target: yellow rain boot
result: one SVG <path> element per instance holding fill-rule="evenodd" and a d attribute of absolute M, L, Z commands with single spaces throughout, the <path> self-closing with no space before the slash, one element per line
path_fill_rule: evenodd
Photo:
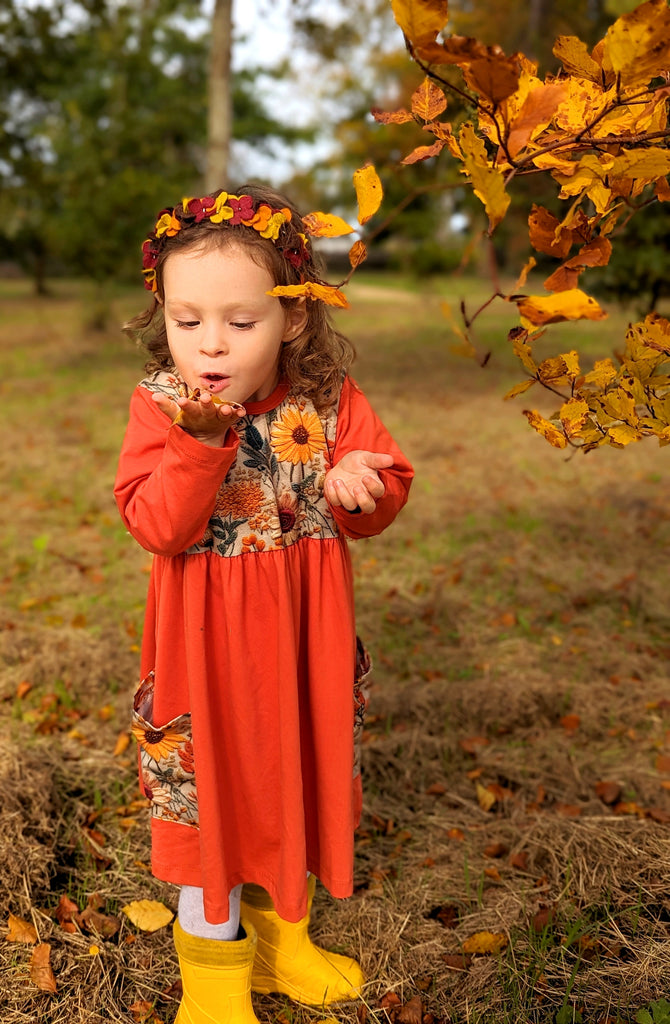
<path fill-rule="evenodd" d="M 237 941 L 222 941 L 197 937 L 185 932 L 176 920 L 173 929 L 173 936 L 178 955 L 183 986 L 183 995 L 174 1024 L 258 1024 L 251 1002 L 251 975 L 257 941 L 254 926 L 245 921 L 241 926 L 246 933 L 245 937 Z"/>
<path fill-rule="evenodd" d="M 269 896 L 264 889 L 254 885 L 244 885 L 242 897 L 242 913 L 253 925 L 259 937 L 251 983 L 252 991 L 263 994 L 281 993 L 302 1004 L 320 1006 L 358 998 L 365 979 L 360 967 L 353 959 L 324 950 L 313 944 L 307 933 L 316 881 L 311 875 L 308 882 L 308 914 L 298 923 L 287 922 L 279 917 Z"/>

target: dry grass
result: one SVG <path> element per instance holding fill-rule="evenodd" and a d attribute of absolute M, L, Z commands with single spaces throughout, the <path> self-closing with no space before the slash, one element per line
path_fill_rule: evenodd
<path fill-rule="evenodd" d="M 421 298 L 362 287 L 348 325 L 361 351 L 357 377 L 418 468 L 411 504 L 385 536 L 355 545 L 360 630 L 373 649 L 377 670 L 364 753 L 366 800 L 356 859 L 356 896 L 341 904 L 318 892 L 315 936 L 359 956 L 371 980 L 366 997 L 369 1021 L 387 1021 L 379 997 L 393 989 L 404 1003 L 419 995 L 425 1011 L 446 1022 L 633 1021 L 636 1011 L 670 992 L 670 798 L 666 768 L 670 734 L 666 667 L 670 641 L 666 596 L 670 496 L 660 450 L 650 445 L 567 460 L 532 434 L 516 406 L 499 400 L 517 373 L 504 346 L 506 311 L 488 314 L 481 340 L 496 350 L 486 371 L 450 356 L 436 298 Z M 177 967 L 168 931 L 141 934 L 124 917 L 114 938 L 65 933 L 49 913 L 65 894 L 83 907 L 98 892 L 110 916 L 132 899 L 159 898 L 174 908 L 176 891 L 150 876 L 146 810 L 135 811 L 136 826 L 124 829 L 118 812 L 137 796 L 132 752 L 113 755 L 116 738 L 126 727 L 136 668 L 147 558 L 123 533 L 111 501 L 111 484 L 130 391 L 138 375 L 139 358 L 116 339 L 83 331 L 78 291 L 67 287 L 46 304 L 29 303 L 15 284 L 5 298 L 2 481 L 8 522 L 0 594 L 0 790 L 3 799 L 0 911 L 33 920 L 42 941 L 50 942 L 58 993 L 41 993 L 29 980 L 30 948 L 0 940 L 0 1001 L 3 1024 L 129 1021 L 131 1004 L 149 999 L 165 1023 L 175 1016 Z M 324 1013 L 295 1008 L 282 999 L 260 998 L 255 1003 L 260 1021 L 323 1021 Z M 601 355 L 617 341 L 618 325 L 571 329 L 564 342 Z M 464 940 L 482 930 L 506 935 L 505 950 L 454 966 Z M 617 813 L 595 793 L 599 781 L 618 783 L 627 813 Z M 478 803 L 476 786 L 497 786 L 498 801 L 486 812 Z M 355 1024 L 356 1007 L 342 1007 L 331 1017 Z M 103 837 L 95 861 L 85 830 Z M 123 296 L 117 304 L 118 320 L 131 310 Z"/>

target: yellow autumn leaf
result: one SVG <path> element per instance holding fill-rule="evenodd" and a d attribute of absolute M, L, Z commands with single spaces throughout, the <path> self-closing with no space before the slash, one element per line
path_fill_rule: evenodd
<path fill-rule="evenodd" d="M 537 265 L 537 261 L 535 257 L 531 256 L 522 269 L 514 286 L 515 293 L 525 286 L 528 275 L 535 267 Z"/>
<path fill-rule="evenodd" d="M 537 372 L 539 378 L 542 383 L 548 386 L 560 386 L 569 384 L 572 379 L 567 366 L 563 357 L 559 355 L 555 357 L 550 357 L 542 361 L 538 366 Z"/>
<path fill-rule="evenodd" d="M 632 11 L 620 17 L 609 29 L 605 37 L 603 49 L 603 68 L 619 76 L 622 86 L 642 85 L 666 72 L 670 61 L 670 12 L 666 0 L 648 0 Z"/>
<path fill-rule="evenodd" d="M 586 44 L 577 37 L 559 35 L 554 44 L 553 53 L 561 62 L 565 70 L 568 74 L 598 82 L 601 76 L 601 67 L 588 52 Z"/>
<path fill-rule="evenodd" d="M 442 90 L 435 85 L 427 76 L 413 94 L 411 103 L 412 113 L 426 122 L 434 121 L 447 108 L 447 100 Z"/>
<path fill-rule="evenodd" d="M 508 943 L 508 937 L 503 933 L 493 933 L 486 931 L 481 931 L 470 936 L 463 942 L 462 947 L 464 953 L 486 955 L 495 955 L 501 952 L 505 949 Z"/>
<path fill-rule="evenodd" d="M 460 148 L 463 154 L 464 171 L 468 174 L 472 183 L 474 193 L 483 203 L 489 218 L 489 232 L 504 218 L 510 202 L 510 196 L 506 193 L 503 175 L 490 165 L 483 140 L 476 135 L 472 123 L 463 124 L 459 137 Z"/>
<path fill-rule="evenodd" d="M 266 294 L 277 297 L 283 296 L 290 297 L 304 297 L 322 301 L 326 304 L 342 308 L 348 308 L 349 304 L 345 296 L 337 287 L 308 281 L 302 284 L 296 285 L 276 286 Z"/>
<path fill-rule="evenodd" d="M 34 944 L 38 942 L 38 934 L 33 924 L 15 916 L 9 911 L 7 924 L 8 931 L 5 937 L 7 941 L 29 944 Z"/>
<path fill-rule="evenodd" d="M 569 174 L 555 172 L 554 176 L 562 187 L 558 197 L 562 199 L 572 196 L 586 195 L 592 200 L 599 215 L 605 213 L 608 209 L 612 194 L 611 190 L 605 182 L 614 164 L 614 158 L 607 154 L 602 153 L 598 155 L 587 153 L 577 163 L 573 165 Z"/>
<path fill-rule="evenodd" d="M 448 0 L 391 0 L 391 6 L 395 20 L 405 35 L 416 47 L 432 42 L 447 22 L 448 16 Z"/>
<path fill-rule="evenodd" d="M 561 407 L 560 414 L 560 418 L 566 434 L 570 438 L 577 436 L 587 419 L 589 412 L 589 408 L 586 402 L 580 399 L 572 398 Z"/>
<path fill-rule="evenodd" d="M 617 376 L 617 371 L 610 357 L 595 362 L 593 370 L 585 375 L 584 380 L 585 384 L 592 384 L 598 388 L 604 388 L 614 380 Z"/>
<path fill-rule="evenodd" d="M 476 794 L 478 803 L 482 810 L 488 812 L 497 801 L 496 795 L 478 781 L 476 783 Z"/>
<path fill-rule="evenodd" d="M 336 215 L 317 211 L 308 214 L 302 219 L 309 234 L 315 237 L 338 237 L 347 234 L 352 233 L 354 229 L 342 218 Z"/>
<path fill-rule="evenodd" d="M 606 318 L 607 314 L 592 297 L 587 295 L 579 289 L 575 288 L 547 296 L 538 295 L 525 297 L 517 302 L 518 307 L 524 326 L 545 324 L 578 319 L 598 320 Z"/>
<path fill-rule="evenodd" d="M 524 393 L 533 385 L 537 382 L 537 378 L 533 377 L 519 383 L 515 385 L 503 396 L 503 400 L 509 400 L 519 395 Z"/>
<path fill-rule="evenodd" d="M 603 407 L 609 416 L 613 418 L 636 426 L 639 421 L 639 417 L 636 411 L 636 405 L 633 396 L 627 391 L 620 387 L 607 392 L 601 399 Z"/>
<path fill-rule="evenodd" d="M 141 900 L 132 902 L 121 908 L 132 923 L 142 931 L 154 932 L 170 923 L 174 915 L 163 903 L 152 900 Z"/>
<path fill-rule="evenodd" d="M 555 122 L 556 126 L 571 134 L 584 130 L 585 125 L 593 122 L 600 118 L 615 97 L 604 91 L 599 83 L 577 78 L 569 78 L 565 84 L 565 90 L 564 97 L 555 114 Z"/>
<path fill-rule="evenodd" d="M 625 151 L 621 156 L 615 158 L 610 174 L 614 177 L 629 178 L 643 178 L 650 182 L 658 178 L 665 177 L 670 173 L 670 151 L 656 147 L 651 149 L 642 149 Z"/>
<path fill-rule="evenodd" d="M 539 433 L 554 447 L 561 449 L 565 448 L 568 443 L 563 433 L 553 424 L 547 420 L 536 410 L 524 410 L 524 413 L 530 425 Z"/>
<path fill-rule="evenodd" d="M 640 440 L 642 436 L 637 429 L 627 424 L 617 424 L 609 428 L 608 435 L 611 440 L 615 445 L 626 446 L 631 443 Z"/>
<path fill-rule="evenodd" d="M 381 204 L 383 196 L 383 189 L 381 181 L 373 165 L 368 163 L 354 172 L 353 181 L 358 203 L 358 220 L 361 225 L 367 223 L 378 210 Z"/>
<path fill-rule="evenodd" d="M 512 328 L 508 336 L 508 340 L 512 341 L 514 354 L 521 362 L 524 367 L 530 374 L 535 375 L 537 371 L 537 366 L 533 358 L 531 345 L 528 342 L 528 332 L 525 328 Z"/>

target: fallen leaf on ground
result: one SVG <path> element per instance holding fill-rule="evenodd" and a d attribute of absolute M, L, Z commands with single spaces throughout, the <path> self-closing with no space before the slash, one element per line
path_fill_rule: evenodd
<path fill-rule="evenodd" d="M 32 924 L 9 913 L 8 918 L 8 932 L 6 936 L 7 941 L 29 944 L 33 945 L 38 942 L 38 936 L 36 930 Z"/>
<path fill-rule="evenodd" d="M 420 996 L 414 996 L 402 1007 L 397 1018 L 399 1024 L 422 1024 L 423 1010 L 422 1002 Z"/>
<path fill-rule="evenodd" d="M 606 805 L 611 805 L 615 803 L 621 798 L 622 788 L 618 783 L 610 781 L 599 781 L 595 787 L 596 794 Z"/>
<path fill-rule="evenodd" d="M 497 801 L 497 797 L 488 787 L 484 787 L 481 783 L 477 782 L 476 785 L 476 790 L 477 800 L 482 810 L 489 811 L 494 806 Z"/>
<path fill-rule="evenodd" d="M 459 910 L 456 905 L 447 903 L 433 907 L 427 916 L 430 919 L 437 920 L 444 927 L 448 929 L 453 929 L 458 925 L 459 919 Z"/>
<path fill-rule="evenodd" d="M 132 902 L 122 908 L 122 912 L 126 914 L 130 921 L 143 931 L 153 932 L 169 924 L 174 915 L 163 903 L 151 900 L 141 900 Z"/>
<path fill-rule="evenodd" d="M 395 992 L 389 990 L 380 1000 L 379 1005 L 381 1009 L 389 1009 L 401 1005 L 401 1000 Z"/>
<path fill-rule="evenodd" d="M 537 932 L 542 932 L 547 926 L 553 922 L 555 915 L 555 909 L 552 905 L 545 907 L 541 907 L 533 917 L 532 920 L 532 927 Z"/>
<path fill-rule="evenodd" d="M 472 956 L 467 954 L 448 954 L 442 954 L 440 958 L 448 967 L 454 970 L 467 971 L 471 965 L 472 961 Z"/>
<path fill-rule="evenodd" d="M 485 857 L 494 859 L 502 857 L 508 853 L 509 849 L 504 843 L 500 842 L 492 843 L 486 846 L 483 852 Z"/>
<path fill-rule="evenodd" d="M 524 871 L 528 871 L 528 855 L 527 851 L 519 851 L 511 856 L 509 860 L 510 865 L 518 870 Z"/>
<path fill-rule="evenodd" d="M 47 943 L 43 943 L 36 946 L 33 951 L 30 964 L 30 977 L 32 982 L 39 988 L 44 991 L 55 993 L 57 990 L 56 980 L 50 964 L 50 958 L 51 946 Z"/>
<path fill-rule="evenodd" d="M 508 941 L 507 936 L 503 933 L 493 933 L 486 931 L 482 931 L 473 934 L 463 942 L 462 947 L 464 953 L 484 955 L 494 955 L 501 952 L 507 945 Z"/>
<path fill-rule="evenodd" d="M 78 922 L 82 928 L 88 931 L 96 933 L 105 938 L 110 938 L 117 933 L 120 927 L 120 922 L 118 918 L 100 912 L 90 905 L 78 916 Z"/>
<path fill-rule="evenodd" d="M 560 724 L 568 733 L 573 732 L 578 728 L 581 723 L 580 716 L 575 714 L 569 714 L 564 716 L 560 720 Z"/>
<path fill-rule="evenodd" d="M 60 924 L 63 930 L 71 934 L 76 933 L 77 929 L 75 923 L 79 913 L 78 905 L 65 895 L 61 895 L 59 902 L 55 910 L 55 915 L 56 919 Z"/>

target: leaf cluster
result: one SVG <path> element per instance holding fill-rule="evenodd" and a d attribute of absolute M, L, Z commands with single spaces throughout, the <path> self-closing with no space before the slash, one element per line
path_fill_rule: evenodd
<path fill-rule="evenodd" d="M 611 258 L 613 241 L 631 216 L 645 206 L 670 201 L 670 158 L 668 117 L 670 42 L 670 11 L 665 0 L 647 0 L 633 11 L 622 15 L 592 49 L 575 36 L 559 35 L 552 50 L 561 68 L 540 78 L 537 65 L 520 52 L 507 56 L 499 46 L 447 32 L 448 0 L 390 0 L 411 57 L 427 75 L 406 109 L 372 112 L 379 122 L 390 125 L 419 124 L 430 139 L 407 154 L 401 163 L 410 165 L 443 155 L 452 159 L 435 167 L 436 186 L 450 187 L 438 168 L 457 166 L 463 179 L 485 210 L 490 238 L 509 212 L 512 188 L 534 175 L 552 181 L 560 215 L 536 204 L 528 212 L 529 242 L 534 251 L 559 263 L 544 281 L 545 294 L 527 294 L 522 290 L 537 258 L 530 257 L 510 295 L 496 289 L 493 297 L 516 304 L 522 325 L 509 336 L 517 356 L 530 376 L 507 394 L 512 398 L 538 383 L 563 397 L 561 409 L 548 421 L 533 409 L 525 413 L 530 424 L 554 446 L 592 449 L 607 443 L 618 448 L 647 436 L 656 436 L 662 445 L 670 439 L 666 410 L 668 322 L 655 315 L 629 328 L 618 369 L 610 359 L 583 373 L 576 352 L 536 362 L 532 347 L 548 325 L 573 320 L 598 320 L 607 315 L 596 300 L 579 287 L 580 276 L 590 268 L 606 268 Z M 471 115 L 456 126 L 445 118 L 450 95 L 470 105 Z M 471 354 L 477 355 L 471 331 L 478 311 L 459 332 Z"/>

